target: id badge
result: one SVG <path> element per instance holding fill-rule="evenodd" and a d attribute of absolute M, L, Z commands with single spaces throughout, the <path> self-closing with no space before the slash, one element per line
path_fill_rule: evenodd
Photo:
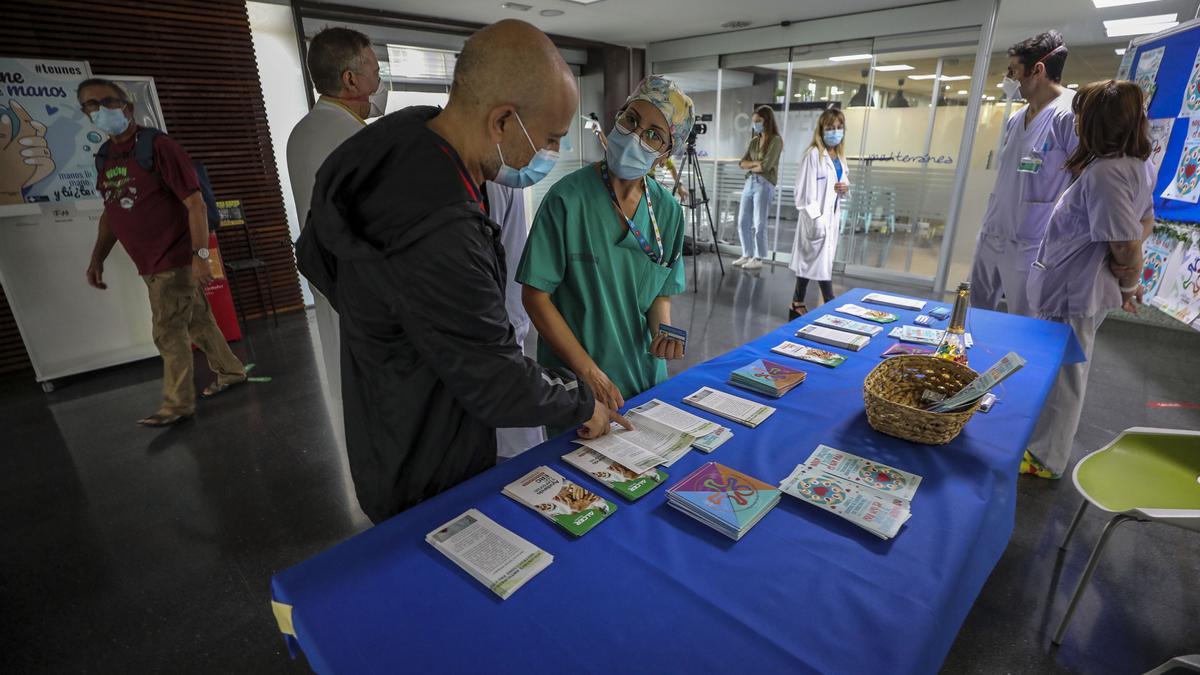
<path fill-rule="evenodd" d="M 1034 156 L 1021 158 L 1018 168 L 1018 172 L 1036 174 L 1039 172 L 1043 162 L 1042 158 Z"/>

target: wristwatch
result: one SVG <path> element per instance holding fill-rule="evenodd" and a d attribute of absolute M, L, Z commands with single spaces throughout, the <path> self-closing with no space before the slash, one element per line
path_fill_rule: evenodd
<path fill-rule="evenodd" d="M 208 248 L 200 248 L 193 251 L 193 254 L 202 260 L 208 260 L 210 256 L 210 252 Z"/>

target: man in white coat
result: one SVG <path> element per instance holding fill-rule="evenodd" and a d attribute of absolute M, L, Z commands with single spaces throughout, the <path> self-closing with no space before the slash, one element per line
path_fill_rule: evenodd
<path fill-rule="evenodd" d="M 522 286 L 515 281 L 515 274 L 528 237 L 529 225 L 526 215 L 524 190 L 511 188 L 487 181 L 486 192 L 488 212 L 494 221 L 501 225 L 501 242 L 504 248 L 507 273 L 505 304 L 510 322 L 513 326 L 517 343 L 529 358 L 536 358 L 536 354 L 528 348 L 526 342 L 532 323 L 522 301 Z M 543 427 L 527 428 L 497 428 L 497 457 L 503 459 L 510 459 L 539 444 L 545 440 Z"/>
<path fill-rule="evenodd" d="M 987 207 L 971 271 L 972 305 L 996 311 L 1003 296 L 1009 313 L 1034 316 L 1026 290 L 1030 270 L 1055 205 L 1071 180 L 1071 174 L 1063 168 L 1067 159 L 1078 144 L 1072 107 L 1074 92 L 1060 85 L 1067 49 L 1059 32 L 1052 30 L 1017 44 L 1008 50 L 1010 61 L 1003 85 L 1008 99 L 1023 98 L 1029 103 L 1010 117 L 1006 124 L 1004 142 L 999 155 L 997 179 Z"/>
<path fill-rule="evenodd" d="M 311 41 L 307 56 L 307 66 L 314 85 L 321 95 L 312 109 L 291 131 L 287 145 L 287 159 L 292 188 L 301 228 L 305 227 L 317 171 L 331 152 L 365 126 L 367 117 L 382 115 L 387 96 L 379 74 L 379 64 L 368 37 L 360 32 L 340 27 L 322 29 Z M 341 401 L 340 344 L 337 313 L 320 293 L 313 289 L 319 339 L 322 349 L 322 361 L 330 391 L 335 400 Z"/>

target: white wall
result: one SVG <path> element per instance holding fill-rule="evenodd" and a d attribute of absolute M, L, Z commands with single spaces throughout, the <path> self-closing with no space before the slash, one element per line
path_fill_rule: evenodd
<path fill-rule="evenodd" d="M 276 164 L 278 170 L 289 230 L 293 241 L 299 237 L 300 231 L 296 205 L 293 198 L 286 158 L 287 138 L 292 128 L 309 111 L 291 12 L 289 6 L 249 1 L 247 7 Z M 313 297 L 307 283 L 301 283 L 304 301 L 307 306 L 313 304 Z"/>

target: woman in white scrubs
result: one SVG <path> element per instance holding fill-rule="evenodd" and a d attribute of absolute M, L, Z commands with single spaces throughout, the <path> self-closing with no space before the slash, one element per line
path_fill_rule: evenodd
<path fill-rule="evenodd" d="M 845 118 L 841 110 L 830 108 L 822 114 L 814 131 L 813 139 L 800 164 L 795 191 L 795 204 L 798 211 L 798 220 L 789 268 L 798 276 L 788 319 L 794 319 L 806 312 L 805 297 L 810 280 L 817 280 L 824 303 L 834 298 L 832 283 L 832 271 L 840 230 L 841 209 L 850 187 L 844 151 Z"/>
<path fill-rule="evenodd" d="M 739 206 L 738 222 L 743 256 L 734 261 L 733 265 L 748 270 L 762 269 L 762 260 L 768 257 L 767 235 L 769 210 L 774 201 L 777 181 L 778 162 L 783 149 L 783 142 L 779 134 L 772 109 L 768 106 L 759 106 L 751 117 L 752 137 L 745 153 L 738 166 L 748 171 Z"/>
<path fill-rule="evenodd" d="M 1123 307 L 1132 313 L 1141 300 L 1142 240 L 1146 234 L 1142 222 L 1153 217 L 1153 172 L 1147 162 L 1151 148 L 1141 89 L 1132 82 L 1108 80 L 1082 86 L 1073 100 L 1079 144 L 1065 165 L 1075 178 L 1055 206 L 1028 280 L 1028 295 L 1037 317 L 1070 325 L 1088 360 L 1082 363 L 1063 365 L 1041 415 L 1021 465 L 1021 473 L 1046 478 L 1058 478 L 1065 472 L 1080 418 L 1097 329 L 1109 310 Z"/>

